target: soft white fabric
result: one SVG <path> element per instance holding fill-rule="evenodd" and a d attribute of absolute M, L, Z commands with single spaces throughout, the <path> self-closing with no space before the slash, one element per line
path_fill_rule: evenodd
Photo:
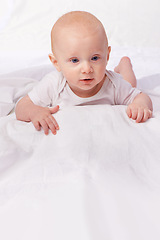
<path fill-rule="evenodd" d="M 86 98 L 82 98 L 74 94 L 74 93 L 70 88 L 64 77 L 61 72 L 53 71 L 55 72 L 50 73 L 46 76 L 45 76 L 43 80 L 31 90 L 28 94 L 33 103 L 37 105 L 44 106 L 53 106 L 58 105 L 62 108 L 71 106 L 94 105 L 100 104 L 121 105 L 126 105 L 130 104 L 140 91 L 136 88 L 132 88 L 130 84 L 124 80 L 120 75 L 114 72 L 106 70 L 106 77 L 102 87 L 98 93 L 91 97 Z"/>
<path fill-rule="evenodd" d="M 0 117 L 8 115 L 14 108 L 17 101 L 22 97 L 28 93 L 38 81 L 42 79 L 47 73 L 53 70 L 53 68 L 48 65 L 43 65 L 45 66 L 34 67 L 26 69 L 23 69 L 19 71 L 8 74 L 0 75 Z"/>
<path fill-rule="evenodd" d="M 16 239 L 33 240 L 53 239 L 58 240 L 68 239 L 75 240 L 109 239 L 130 240 L 152 239 L 159 240 L 160 236 L 159 224 L 160 220 L 160 157 L 159 143 L 160 139 L 160 115 L 158 111 L 153 118 L 143 124 L 137 124 L 126 116 L 125 106 L 95 105 L 97 106 L 77 106 L 61 110 L 54 115 L 60 126 L 60 129 L 55 137 L 52 133 L 45 137 L 43 131 L 37 132 L 31 123 L 27 123 L 16 121 L 14 113 L 0 119 L 0 217 L 1 235 L 4 240 Z"/>

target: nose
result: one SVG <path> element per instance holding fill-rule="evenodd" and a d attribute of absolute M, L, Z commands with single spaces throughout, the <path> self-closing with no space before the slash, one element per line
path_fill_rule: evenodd
<path fill-rule="evenodd" d="M 86 61 L 82 63 L 81 70 L 82 73 L 88 73 L 86 74 L 93 72 L 93 69 L 90 63 Z"/>

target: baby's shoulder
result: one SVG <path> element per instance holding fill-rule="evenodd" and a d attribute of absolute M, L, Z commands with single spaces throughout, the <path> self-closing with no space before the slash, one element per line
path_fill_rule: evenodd
<path fill-rule="evenodd" d="M 123 81 L 124 83 L 124 80 L 121 75 L 115 72 L 110 70 L 106 70 L 106 76 L 107 78 L 110 82 L 115 88 L 119 87 L 120 83 L 121 85 Z"/>
<path fill-rule="evenodd" d="M 57 82 L 63 78 L 61 73 L 55 70 L 52 71 L 48 73 L 43 77 L 41 81 L 52 82 Z"/>
<path fill-rule="evenodd" d="M 50 87 L 59 90 L 57 89 L 61 89 L 64 86 L 66 81 L 65 80 L 61 72 L 59 72 L 56 70 L 53 71 L 45 75 L 41 81 L 43 85 L 44 84 L 48 86 L 50 89 Z"/>

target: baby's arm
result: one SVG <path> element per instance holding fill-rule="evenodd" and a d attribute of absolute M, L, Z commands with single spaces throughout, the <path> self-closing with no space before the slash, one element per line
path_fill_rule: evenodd
<path fill-rule="evenodd" d="M 127 110 L 127 115 L 131 118 L 135 120 L 136 120 L 137 123 L 141 122 L 145 122 L 148 119 L 152 117 L 152 110 L 153 112 L 152 102 L 148 95 L 147 95 L 143 93 L 139 93 L 134 99 L 132 103 L 128 105 Z"/>
<path fill-rule="evenodd" d="M 15 113 L 16 111 L 16 118 L 19 120 L 28 122 L 32 122 L 35 128 L 39 131 L 41 128 L 42 127 L 46 136 L 48 133 L 49 129 L 51 130 L 53 134 L 56 134 L 56 130 L 60 129 L 55 119 L 55 118 L 51 115 L 55 113 L 59 110 L 59 106 L 53 107 L 55 108 L 42 107 L 34 104 L 31 100 L 28 95 L 24 97 L 17 103 Z"/>

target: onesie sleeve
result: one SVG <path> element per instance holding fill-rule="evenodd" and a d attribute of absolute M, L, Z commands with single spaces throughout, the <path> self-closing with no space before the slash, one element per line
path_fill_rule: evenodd
<path fill-rule="evenodd" d="M 59 80 L 60 77 L 56 71 L 53 71 L 45 76 L 28 94 L 28 95 L 33 103 L 40 106 L 47 107 L 52 106 L 55 101 L 57 97 L 60 82 Z"/>
<path fill-rule="evenodd" d="M 136 88 L 133 88 L 130 83 L 123 79 L 121 75 L 113 72 L 110 72 L 111 76 L 112 74 L 112 79 L 114 86 L 115 90 L 114 91 L 115 104 L 120 105 L 129 105 L 140 92 L 141 94 L 141 91 Z"/>

